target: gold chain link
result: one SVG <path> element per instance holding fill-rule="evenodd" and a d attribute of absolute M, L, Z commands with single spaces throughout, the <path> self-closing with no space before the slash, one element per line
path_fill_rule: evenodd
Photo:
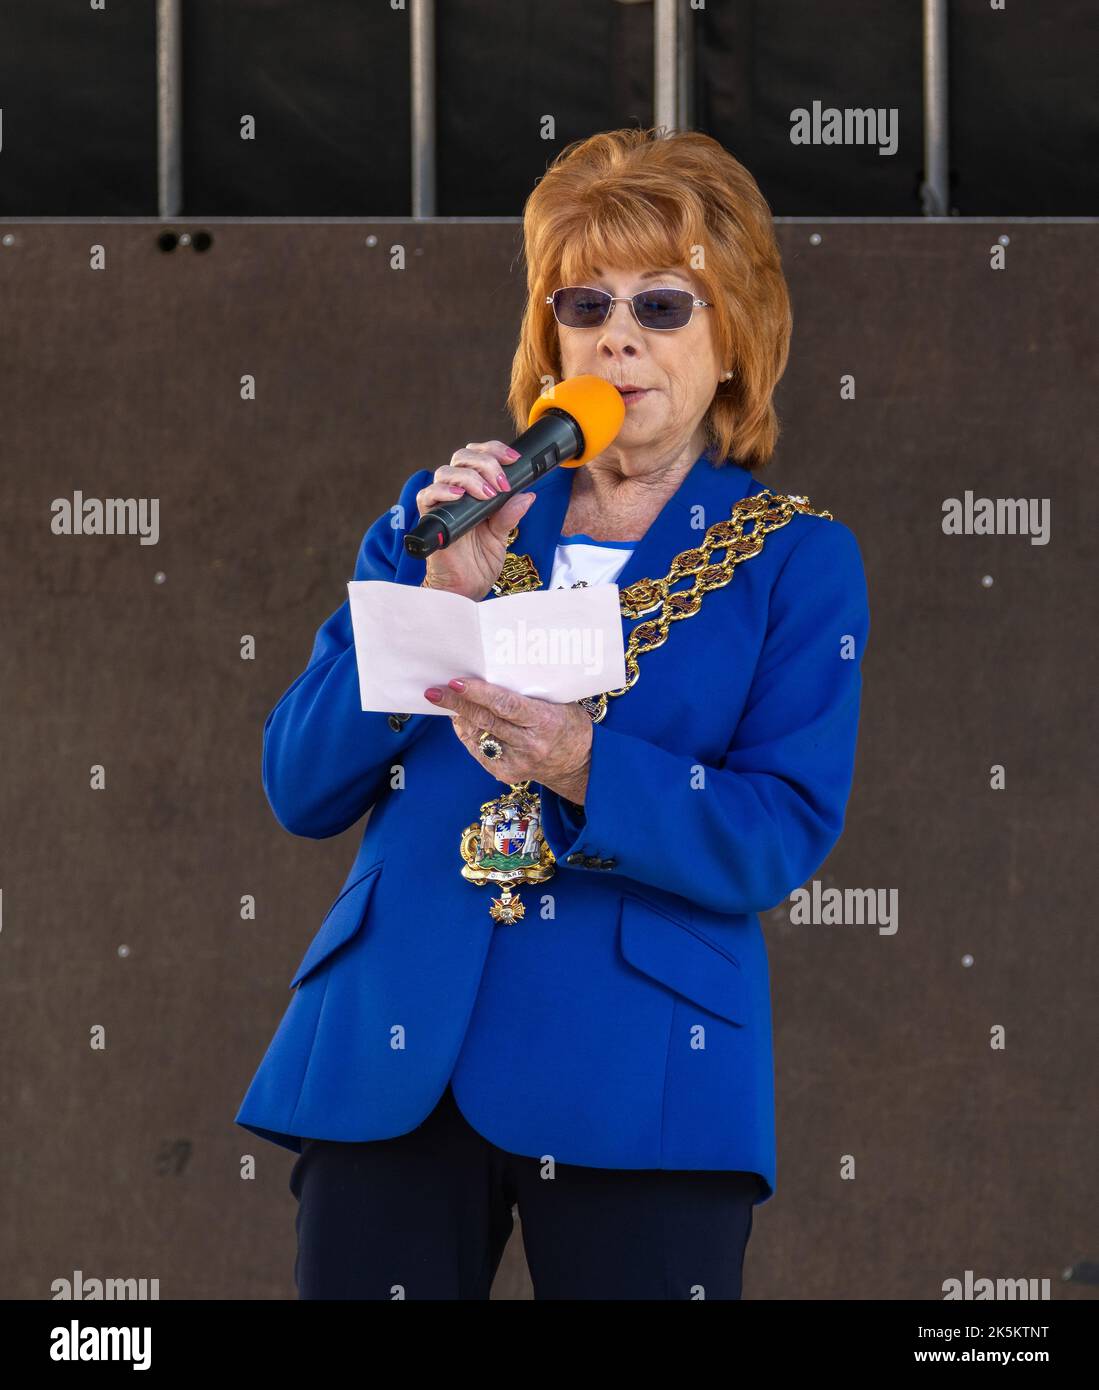
<path fill-rule="evenodd" d="M 640 674 L 637 657 L 664 644 L 672 622 L 691 617 L 700 610 L 704 594 L 729 584 L 738 565 L 761 551 L 767 535 L 784 526 L 798 513 L 833 519 L 831 512 L 811 509 L 808 497 L 772 493 L 767 487 L 757 495 L 741 499 L 732 506 L 730 518 L 710 525 L 699 546 L 677 554 L 663 579 L 640 579 L 619 592 L 621 616 L 636 619 L 660 609 L 657 616 L 632 628 L 624 657 L 628 681 L 620 688 L 578 700 L 595 723 L 601 722 L 606 712 L 608 697 L 619 697 L 633 687 Z M 529 557 L 507 554 L 500 578 L 492 588 L 499 596 L 541 588 L 541 580 Z M 691 587 L 672 593 L 673 583 L 693 576 Z M 506 543 L 509 548 L 518 537 L 518 525 L 510 531 Z M 714 550 L 726 551 L 721 561 L 711 562 Z M 746 522 L 754 522 L 750 533 L 744 532 Z"/>
<path fill-rule="evenodd" d="M 730 519 L 710 525 L 700 545 L 676 555 L 666 576 L 660 580 L 643 579 L 619 591 L 622 617 L 642 618 L 659 610 L 656 616 L 632 628 L 624 657 L 628 680 L 622 688 L 577 700 L 595 724 L 605 717 L 608 697 L 621 696 L 635 684 L 639 675 L 638 655 L 664 644 L 672 622 L 692 616 L 700 610 L 703 594 L 729 584 L 737 564 L 761 552 L 767 534 L 787 524 L 797 512 L 833 519 L 831 512 L 813 510 L 805 497 L 780 495 L 763 488 L 760 494 L 733 503 Z M 503 883 L 501 898 L 493 900 L 489 913 L 497 923 L 520 921 L 525 909 L 512 890 L 512 880 L 539 884 L 554 875 L 555 858 L 541 831 L 540 799 L 528 780 L 512 783 L 503 795 L 482 804 L 480 818 L 463 830 L 460 848 L 465 865 L 461 874 L 472 882 L 482 884 L 496 877 Z M 502 876 L 484 868 L 476 848 L 486 834 L 486 815 L 505 813 L 511 818 L 538 815 L 538 862 Z M 493 591 L 500 595 L 532 591 L 543 586 L 530 555 L 508 555 Z M 674 593 L 671 586 L 685 577 L 694 579 L 689 589 Z M 518 538 L 518 525 L 511 530 L 505 543 L 509 548 Z M 724 550 L 721 561 L 712 561 L 714 550 Z M 614 861 L 583 861 L 610 867 Z M 747 521 L 753 522 L 750 533 L 744 533 Z"/>

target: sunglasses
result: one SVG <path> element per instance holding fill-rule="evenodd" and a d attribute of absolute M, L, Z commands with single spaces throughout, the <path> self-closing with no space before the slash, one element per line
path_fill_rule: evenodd
<path fill-rule="evenodd" d="M 570 328 L 596 328 L 604 324 L 617 301 L 622 300 L 630 303 L 636 320 L 642 328 L 665 331 L 683 328 L 691 321 L 695 307 L 714 307 L 706 301 L 694 297 L 690 291 L 671 287 L 649 289 L 628 297 L 617 297 L 599 289 L 583 286 L 570 286 L 557 290 L 544 301 L 551 305 L 557 322 Z"/>

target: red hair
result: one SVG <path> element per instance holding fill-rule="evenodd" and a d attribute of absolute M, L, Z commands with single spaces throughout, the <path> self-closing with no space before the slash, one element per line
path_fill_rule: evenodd
<path fill-rule="evenodd" d="M 699 132 L 625 128 L 575 141 L 559 153 L 526 200 L 523 217 L 528 297 L 512 367 L 507 405 L 518 431 L 525 430 L 530 406 L 547 385 L 562 378 L 555 321 L 546 297 L 559 285 L 585 283 L 596 266 L 682 266 L 704 285 L 702 297 L 713 303 L 713 335 L 719 363 L 733 368 L 732 380 L 720 382 L 704 419 L 708 452 L 718 465 L 731 458 L 749 468 L 761 468 L 772 456 L 780 429 L 772 398 L 787 363 L 793 316 L 769 207 L 750 172 L 714 139 Z"/>

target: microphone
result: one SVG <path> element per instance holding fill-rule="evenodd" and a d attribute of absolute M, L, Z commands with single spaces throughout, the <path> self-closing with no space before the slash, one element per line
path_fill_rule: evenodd
<path fill-rule="evenodd" d="M 610 445 L 620 430 L 625 417 L 625 404 L 617 388 L 600 376 L 582 375 L 564 380 L 536 399 L 528 415 L 528 428 L 510 445 L 521 456 L 506 466 L 505 474 L 512 488 L 486 500 L 467 494 L 453 501 L 436 504 L 403 539 L 407 553 L 425 559 L 438 550 L 446 548 L 504 505 L 508 499 L 556 466 L 577 467 L 587 463 Z"/>

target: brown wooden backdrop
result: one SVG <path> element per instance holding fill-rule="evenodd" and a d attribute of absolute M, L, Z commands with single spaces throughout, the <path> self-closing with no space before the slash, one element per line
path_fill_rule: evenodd
<path fill-rule="evenodd" d="M 0 1298 L 44 1298 L 60 1276 L 159 1277 L 161 1298 L 293 1298 L 294 1202 L 286 1186 L 294 1156 L 233 1125 L 238 1102 L 288 1001 L 286 982 L 350 863 L 362 825 L 328 842 L 292 838 L 276 825 L 260 785 L 264 715 L 307 662 L 315 629 L 343 599 L 361 537 L 415 468 L 439 466 L 467 438 L 512 437 L 502 408 L 523 293 L 516 221 L 210 223 L 210 248 L 161 250 L 157 222 L 8 224 L 0 251 L 2 445 L 2 816 Z M 793 925 L 784 909 L 767 914 L 776 1032 L 778 1194 L 757 1212 L 745 1270 L 745 1298 L 940 1298 L 943 1279 L 965 1274 L 1052 1278 L 1054 1298 L 1095 1295 L 1061 1274 L 1096 1253 L 1095 933 L 1087 868 L 1095 815 L 1096 557 L 1096 224 L 1087 222 L 791 222 L 779 228 L 797 318 L 793 354 L 778 396 L 785 432 L 768 480 L 830 509 L 858 534 L 870 585 L 871 623 L 856 781 L 844 837 L 819 875 L 829 886 L 898 890 L 900 930 Z M 160 498 L 160 539 L 52 535 L 50 503 L 74 494 Z M 943 535 L 942 501 L 974 495 L 1049 499 L 1052 538 Z M 495 1297 L 530 1297 L 518 1235 L 498 1275 Z M 1006 270 L 990 270 L 990 248 L 1006 234 Z M 256 895 L 258 920 L 240 921 L 241 895 Z M 1006 766 L 1006 789 L 990 791 L 991 765 Z M 256 377 L 257 400 L 241 400 L 241 375 Z M 107 790 L 89 790 L 95 764 L 106 767 Z M 245 1153 L 256 1156 L 256 1181 L 239 1177 Z M 240 659 L 242 635 L 255 636 L 256 660 Z M 1006 1050 L 989 1048 L 994 1025 L 1006 1027 Z M 88 1046 L 94 1025 L 106 1028 L 106 1050 Z M 855 376 L 856 399 L 840 399 L 843 375 Z M 97 243 L 107 268 L 88 268 Z"/>

